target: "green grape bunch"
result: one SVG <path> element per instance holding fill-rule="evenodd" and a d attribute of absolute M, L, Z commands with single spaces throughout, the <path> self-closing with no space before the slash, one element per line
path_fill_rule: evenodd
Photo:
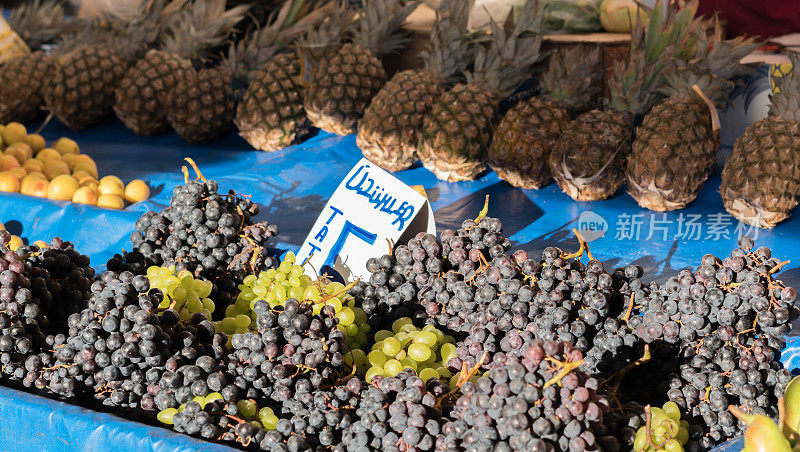
<path fill-rule="evenodd" d="M 375 343 L 367 356 L 369 367 L 365 374 L 366 381 L 370 382 L 375 376 L 394 377 L 406 368 L 410 368 L 416 372 L 419 377 L 426 381 L 431 378 L 444 379 L 452 379 L 454 375 L 445 364 L 456 352 L 455 339 L 432 326 L 428 325 L 420 329 L 413 325 L 412 320 L 406 316 L 393 322 L 391 331 L 387 330 L 378 331 L 375 335 Z"/>
<path fill-rule="evenodd" d="M 297 263 L 295 254 L 289 250 L 277 268 L 260 272 L 257 276 L 252 274 L 245 277 L 239 288 L 240 292 L 235 302 L 225 309 L 225 318 L 218 323 L 218 328 L 230 335 L 256 331 L 256 315 L 253 308 L 256 301 L 263 300 L 272 308 L 285 305 L 286 300 L 295 299 L 302 303 L 312 303 L 313 314 L 319 314 L 325 305 L 333 306 L 338 323 L 338 328 L 345 332 L 347 345 L 352 349 L 357 349 L 366 343 L 370 328 L 367 322 L 367 316 L 361 308 L 356 306 L 354 297 L 348 294 L 348 286 L 322 278 L 315 280 L 305 274 L 302 266 Z"/>
<path fill-rule="evenodd" d="M 204 314 L 206 318 L 211 319 L 215 306 L 214 302 L 208 297 L 212 290 L 212 282 L 194 277 L 191 272 L 184 270 L 176 272 L 175 266 L 163 267 L 152 266 L 147 269 L 147 276 L 150 282 L 150 287 L 162 290 L 164 298 L 157 307 L 162 310 L 167 309 L 173 309 L 177 311 L 182 321 L 187 320 L 194 314 L 199 313 Z"/>
<path fill-rule="evenodd" d="M 668 400 L 662 408 L 654 407 L 646 407 L 647 420 L 646 424 L 637 430 L 634 442 L 634 452 L 684 452 L 684 445 L 689 441 L 689 425 L 687 420 L 681 420 L 681 413 L 678 405 L 674 402 Z"/>

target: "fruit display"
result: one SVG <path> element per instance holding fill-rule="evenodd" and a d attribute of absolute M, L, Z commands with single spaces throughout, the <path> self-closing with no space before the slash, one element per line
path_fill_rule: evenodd
<path fill-rule="evenodd" d="M 450 1 L 442 4 L 437 12 L 437 18 L 432 28 L 430 48 L 422 54 L 423 70 L 412 69 L 395 74 L 380 90 L 365 110 L 363 119 L 358 124 L 357 143 L 364 156 L 389 171 L 393 172 L 407 169 L 418 160 L 419 133 L 424 120 L 437 98 L 444 93 L 444 87 L 458 79 L 473 57 L 468 41 L 469 37 L 467 30 L 468 15 L 472 5 L 471 1 Z"/>
<path fill-rule="evenodd" d="M 127 203 L 132 204 L 147 200 L 151 196 L 147 183 L 137 179 L 130 182 L 126 185 L 116 176 L 108 175 L 98 179 L 97 165 L 91 157 L 81 153 L 78 144 L 69 138 L 63 137 L 52 143 L 52 147 L 48 147 L 43 137 L 37 134 L 28 134 L 24 125 L 14 122 L 0 126 L 0 191 L 21 193 L 26 195 L 76 203 L 92 205 L 113 209 L 123 209 Z"/>
<path fill-rule="evenodd" d="M 193 181 L 184 167 L 184 183 L 174 188 L 170 205 L 160 212 L 146 212 L 136 223 L 131 250 L 111 258 L 98 276 L 71 244 L 54 238 L 49 248 L 22 244 L 12 251 L 11 235 L 1 230 L 0 315 L 3 384 L 173 429 L 177 432 L 249 450 L 539 450 L 706 450 L 745 432 L 751 415 L 776 420 L 791 374 L 779 361 L 791 322 L 798 318 L 795 290 L 776 278 L 785 264 L 746 235 L 726 259 L 705 255 L 695 269 L 685 269 L 662 284 L 644 282 L 647 275 L 637 264 L 608 270 L 577 232 L 577 252 L 547 246 L 539 259 L 513 248 L 499 219 L 487 216 L 488 204 L 478 216 L 438 235 L 421 233 L 368 261 L 369 279 L 336 282 L 324 275 L 311 278 L 292 252 L 281 253 L 272 246 L 279 229 L 266 221 L 254 222 L 257 206 L 232 190 L 226 195 L 188 159 L 197 176 Z"/>
<path fill-rule="evenodd" d="M 365 3 L 362 17 L 356 24 L 353 33 L 352 41 L 329 51 L 319 60 L 309 78 L 304 97 L 305 110 L 313 124 L 326 132 L 344 135 L 355 132 L 357 123 L 361 118 L 369 102 L 378 92 L 387 79 L 387 75 L 380 57 L 403 47 L 407 40 L 401 29 L 406 17 L 418 6 L 419 2 L 408 2 L 397 0 L 373 0 Z"/>
<path fill-rule="evenodd" d="M 665 63 L 658 60 L 659 52 L 674 52 L 691 16 L 684 13 L 686 9 L 679 11 L 676 6 L 668 6 L 665 12 L 659 8 L 653 13 L 658 19 L 649 21 L 646 28 L 637 21 L 632 32 L 632 42 L 629 60 L 617 62 L 611 84 L 613 88 L 606 110 L 592 110 L 574 119 L 561 135 L 549 157 L 550 169 L 553 177 L 564 192 L 575 200 L 588 201 L 605 199 L 614 195 L 623 183 L 625 162 L 630 152 L 630 140 L 633 117 L 648 110 L 657 100 L 657 90 L 662 83 Z"/>
<path fill-rule="evenodd" d="M 49 0 L 38 0 L 24 3 L 13 10 L 9 16 L 9 25 L 20 35 L 31 52 L 16 57 L 0 65 L 0 123 L 15 121 L 25 122 L 43 115 L 44 111 L 40 108 L 44 102 L 42 94 L 46 78 L 50 75 L 53 58 L 42 51 L 41 46 L 52 41 L 62 33 L 66 24 L 63 5 L 59 1 Z"/>
<path fill-rule="evenodd" d="M 315 67 L 328 50 L 339 45 L 346 27 L 351 21 L 351 12 L 345 8 L 336 8 L 328 17 L 296 41 L 301 50 L 272 49 L 268 52 L 269 60 L 249 76 L 250 82 L 241 102 L 237 108 L 234 122 L 241 136 L 254 148 L 264 151 L 275 151 L 301 141 L 311 134 L 313 128 L 306 114 L 303 103 L 305 89 L 301 81 L 303 67 L 310 68 Z M 300 19 L 295 26 L 299 28 L 304 19 Z"/>
<path fill-rule="evenodd" d="M 505 22 L 471 29 L 468 15 L 483 14 L 484 5 L 460 1 L 435 2 L 428 48 L 419 54 L 420 66 L 396 70 L 388 55 L 405 49 L 413 27 L 406 23 L 420 2 L 403 0 L 373 0 L 343 3 L 320 0 L 287 0 L 270 5 L 229 4 L 220 0 L 142 2 L 131 15 L 106 13 L 92 20 L 67 17 L 59 1 L 25 2 L 10 12 L 10 23 L 33 51 L 0 65 L 0 120 L 26 123 L 48 112 L 69 128 L 80 129 L 99 124 L 112 110 L 125 126 L 141 136 L 174 130 L 187 143 L 205 143 L 225 136 L 235 126 L 240 136 L 256 149 L 275 152 L 314 136 L 314 128 L 339 135 L 354 134 L 364 156 L 392 173 L 413 168 L 418 160 L 441 180 L 453 182 L 477 179 L 488 166 L 502 179 L 519 188 L 540 189 L 553 179 L 568 196 L 579 201 L 605 200 L 625 191 L 642 207 L 656 211 L 679 210 L 691 204 L 711 174 L 720 147 L 716 108 L 727 108 L 732 90 L 754 68 L 740 63 L 758 44 L 745 36 L 724 40 L 719 22 L 697 16 L 697 1 L 672 2 L 656 7 L 620 0 L 569 2 L 514 2 Z M 790 175 L 772 184 L 757 168 L 787 165 L 768 153 L 743 152 L 741 143 L 729 161 L 722 190 L 724 207 L 745 224 L 768 228 L 788 217 L 797 194 Z M 552 52 L 540 50 L 544 34 L 595 30 L 600 22 L 610 31 L 630 34 L 632 44 L 626 57 L 617 59 L 600 51 L 583 53 L 565 46 Z M 66 192 L 82 202 L 120 209 L 120 200 L 67 182 Z M 785 94 L 773 93 L 772 117 L 789 117 L 792 104 L 791 76 Z M 3 176 L 0 181 L 3 190 L 41 192 L 41 184 Z M 766 147 L 750 134 L 743 136 L 751 149 Z M 606 80 L 601 97 L 597 81 Z M 672 135 L 678 128 L 692 133 Z"/>
<path fill-rule="evenodd" d="M 696 1 L 668 3 L 632 20 L 629 58 L 617 62 L 606 99 L 599 88 L 605 54 L 561 47 L 542 50 L 543 33 L 560 19 L 536 1 L 520 2 L 505 21 L 470 30 L 469 13 L 480 2 L 443 0 L 431 16 L 430 40 L 418 66 L 395 71 L 388 56 L 411 42 L 404 24 L 421 2 L 401 0 L 330 1 L 290 0 L 258 5 L 269 13 L 250 18 L 251 6 L 217 0 L 146 1 L 126 16 L 107 12 L 92 20 L 66 18 L 60 2 L 35 0 L 13 10 L 10 20 L 32 51 L 0 67 L 0 191 L 123 210 L 119 213 L 49 202 L 3 215 L 0 231 L 0 385 L 160 428 L 176 442 L 194 440 L 240 449 L 285 452 L 436 452 L 710 451 L 732 440 L 743 440 L 747 451 L 800 449 L 800 377 L 794 380 L 797 343 L 790 335 L 800 316 L 786 234 L 753 238 L 741 223 L 727 236 L 677 237 L 658 238 L 652 216 L 648 238 L 625 238 L 623 218 L 699 205 L 722 140 L 715 106 L 727 106 L 740 77 L 754 72 L 739 62 L 758 45 L 750 38 L 724 39 L 718 22 L 695 17 Z M 725 164 L 720 192 L 726 210 L 746 224 L 769 228 L 787 218 L 799 200 L 797 103 L 799 71 L 776 78 L 769 116 L 748 127 Z M 98 125 L 113 112 L 137 136 L 176 132 L 163 138 L 134 137 L 136 145 L 159 142 L 160 150 L 136 148 L 133 159 L 154 159 L 146 182 L 98 174 L 98 165 L 69 137 L 49 143 L 51 118 L 74 130 Z M 402 215 L 402 190 L 391 192 L 379 166 L 419 185 L 436 219 L 417 215 L 385 241 L 379 214 Z M 342 181 L 349 202 L 331 190 L 340 171 L 364 154 L 375 173 Z M 296 247 L 311 218 L 323 219 L 310 235 L 327 261 L 322 267 Z M 573 203 L 554 205 L 542 193 L 586 202 L 608 199 L 624 191 L 631 195 L 607 211 Z M 220 145 L 188 146 L 229 135 L 232 128 L 260 154 Z M 589 0 L 560 6 L 582 18 L 591 5 L 608 12 L 619 2 Z M 75 136 L 85 151 L 107 139 L 99 128 Z M 346 138 L 324 135 L 305 146 L 278 153 L 314 134 L 314 127 Z M 24 198 L 10 193 L 1 198 L 8 211 Z M 476 216 L 463 214 L 486 195 L 486 204 Z M 182 157 L 180 173 L 168 159 Z M 356 207 L 368 201 L 375 211 Z"/>
<path fill-rule="evenodd" d="M 710 112 L 703 95 L 715 105 L 728 103 L 727 96 L 734 84 L 730 80 L 747 73 L 750 69 L 739 64 L 740 59 L 757 48 L 753 41 L 742 38 L 723 41 L 718 30 L 708 42 L 704 30 L 697 35 L 696 53 L 668 69 L 664 91 L 668 98 L 655 106 L 644 117 L 633 142 L 627 170 L 628 193 L 643 207 L 658 211 L 681 209 L 694 199 L 711 172 L 719 147 L 719 120 L 715 112 Z M 682 130 L 686 132 L 676 136 L 674 130 Z"/>
<path fill-rule="evenodd" d="M 538 189 L 548 184 L 551 178 L 548 159 L 555 142 L 570 121 L 570 117 L 585 110 L 598 90 L 597 79 L 600 74 L 592 71 L 598 66 L 600 54 L 596 51 L 590 54 L 587 60 L 577 48 L 552 54 L 546 71 L 540 79 L 540 96 L 519 102 L 503 118 L 494 133 L 488 153 L 489 164 L 499 177 L 512 185 L 522 188 Z"/>
<path fill-rule="evenodd" d="M 211 49 L 225 42 L 235 25 L 242 19 L 248 8 L 242 5 L 226 11 L 224 1 L 205 0 L 191 3 L 186 9 L 178 11 L 162 10 L 159 19 L 156 24 L 159 28 L 156 48 L 150 50 L 129 68 L 119 82 L 115 92 L 114 109 L 119 119 L 131 130 L 138 134 L 149 135 L 165 131 L 167 127 L 166 114 L 170 92 L 180 85 L 188 89 L 187 74 L 194 73 L 193 61 L 203 62 L 209 58 Z"/>
<path fill-rule="evenodd" d="M 772 102 L 768 117 L 749 125 L 743 135 L 736 140 L 731 156 L 725 163 L 720 190 L 726 210 L 740 220 L 748 224 L 763 228 L 771 228 L 788 217 L 792 209 L 797 205 L 800 192 L 800 182 L 792 169 L 797 159 L 798 121 L 797 110 L 794 106 L 797 101 L 797 89 L 800 85 L 800 57 L 795 53 L 790 53 L 789 57 L 795 69 L 788 75 L 776 80 L 776 91 L 771 97 Z"/>
<path fill-rule="evenodd" d="M 475 179 L 486 167 L 485 161 L 498 101 L 512 91 L 526 76 L 532 65 L 540 59 L 542 17 L 537 15 L 535 2 L 528 2 L 521 10 L 519 19 L 512 30 L 507 34 L 503 32 L 498 24 L 493 24 L 492 40 L 489 49 L 477 48 L 472 71 L 467 77 L 467 82 L 455 86 L 436 101 L 424 121 L 421 133 L 419 153 L 424 166 L 442 180 L 455 181 Z"/>

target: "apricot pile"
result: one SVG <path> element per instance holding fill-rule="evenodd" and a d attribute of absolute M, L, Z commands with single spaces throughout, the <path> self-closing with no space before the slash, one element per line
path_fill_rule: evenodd
<path fill-rule="evenodd" d="M 120 178 L 110 175 L 98 179 L 97 165 L 90 156 L 81 153 L 77 142 L 65 137 L 59 138 L 49 147 L 41 135 L 28 133 L 24 125 L 12 122 L 6 125 L 0 125 L 0 187 L 0 191 L 21 193 L 26 195 L 85 204 L 114 209 L 123 209 L 127 203 L 141 202 L 149 198 L 149 188 L 146 183 L 138 179 L 130 182 L 126 186 Z"/>

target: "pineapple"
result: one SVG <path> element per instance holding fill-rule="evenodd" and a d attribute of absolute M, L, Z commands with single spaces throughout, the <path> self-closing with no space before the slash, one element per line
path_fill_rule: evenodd
<path fill-rule="evenodd" d="M 242 137 L 255 148 L 264 151 L 275 151 L 299 142 L 309 135 L 312 130 L 312 126 L 303 106 L 303 96 L 304 86 L 302 82 L 303 64 L 312 64 L 320 59 L 323 50 L 340 42 L 344 27 L 349 21 L 350 11 L 340 6 L 330 17 L 315 30 L 311 30 L 300 45 L 302 52 L 294 51 L 279 53 L 271 58 L 252 76 L 247 90 L 237 109 L 234 121 Z M 328 4 L 335 7 L 335 3 Z"/>
<path fill-rule="evenodd" d="M 387 170 L 393 172 L 410 168 L 417 159 L 418 136 L 424 119 L 435 101 L 444 93 L 446 85 L 459 76 L 470 62 L 472 56 L 467 45 L 467 25 L 469 13 L 472 9 L 472 1 L 451 0 L 441 4 L 431 33 L 431 44 L 428 50 L 422 54 L 423 68 L 403 71 L 394 75 L 372 100 L 358 126 L 357 143 L 365 157 Z"/>
<path fill-rule="evenodd" d="M 337 49 L 327 53 L 311 73 L 304 97 L 304 107 L 309 118 L 314 125 L 327 132 L 342 135 L 354 133 L 367 105 L 386 81 L 387 74 L 379 57 L 399 49 L 408 41 L 404 34 L 398 33 L 406 18 L 418 5 L 418 1 L 406 3 L 402 0 L 366 0 L 362 18 L 359 22 L 351 43 L 344 44 Z"/>
<path fill-rule="evenodd" d="M 477 48 L 473 72 L 467 74 L 467 83 L 458 85 L 437 99 L 423 124 L 420 141 L 419 152 L 423 165 L 434 173 L 439 179 L 447 181 L 458 181 L 475 179 L 485 168 L 486 152 L 490 142 L 499 100 L 510 93 L 526 77 L 532 65 L 540 59 L 542 18 L 536 15 L 536 2 L 527 2 L 520 11 L 519 20 L 509 34 L 496 23 L 492 23 L 492 41 L 487 51 L 482 47 Z"/>
<path fill-rule="evenodd" d="M 117 50 L 104 44 L 82 44 L 79 39 L 73 49 L 66 51 L 64 45 L 60 50 L 65 53 L 54 62 L 51 74 L 44 92 L 45 105 L 63 124 L 74 130 L 84 129 L 100 122 L 112 112 L 115 87 L 124 74 L 126 67 L 125 60 Z"/>
<path fill-rule="evenodd" d="M 789 53 L 793 68 L 789 75 L 775 79 L 776 92 L 771 95 L 771 104 L 768 116 L 747 127 L 743 135 L 736 140 L 732 152 L 723 169 L 720 190 L 726 210 L 742 222 L 759 228 L 771 228 L 788 217 L 792 209 L 797 205 L 800 194 L 800 172 L 797 165 L 800 160 L 800 54 Z"/>
<path fill-rule="evenodd" d="M 23 39 L 33 53 L 11 59 L 0 66 L 0 123 L 15 121 L 24 122 L 36 119 L 45 111 L 41 109 L 43 102 L 42 91 L 54 59 L 40 50 L 42 45 L 52 41 L 61 34 L 67 24 L 64 18 L 64 9 L 60 2 L 53 0 L 36 0 L 23 4 L 13 10 L 9 17 L 9 24 Z"/>
<path fill-rule="evenodd" d="M 297 17 L 288 14 L 303 5 L 304 0 L 296 0 L 285 3 L 270 25 L 257 30 L 236 44 L 231 44 L 226 57 L 219 67 L 184 71 L 179 74 L 173 87 L 169 91 L 167 102 L 167 121 L 178 134 L 188 142 L 195 143 L 209 141 L 221 135 L 230 129 L 235 107 L 235 94 L 233 90 L 233 79 L 240 80 L 244 83 L 252 78 L 257 69 L 263 67 L 283 41 L 289 41 L 303 29 L 297 24 L 290 26 L 292 21 Z"/>
<path fill-rule="evenodd" d="M 222 44 L 247 12 L 247 6 L 239 6 L 229 10 L 225 10 L 225 0 L 197 0 L 186 8 L 176 12 L 174 8 L 165 9 L 160 18 L 164 27 L 162 40 L 160 48 L 151 50 L 131 68 L 127 70 L 115 92 L 114 109 L 117 116 L 129 129 L 140 135 L 152 135 L 166 131 L 168 127 L 166 120 L 166 100 L 169 92 L 186 73 L 194 70 L 193 62 L 204 62 L 208 60 L 210 50 Z"/>
<path fill-rule="evenodd" d="M 759 47 L 751 40 L 740 38 L 723 41 L 718 26 L 711 42 L 707 42 L 704 29 L 699 33 L 695 55 L 686 61 L 679 60 L 667 78 L 667 85 L 661 90 L 669 98 L 655 107 L 644 118 L 632 146 L 632 153 L 627 165 L 627 185 L 629 194 L 643 207 L 657 211 L 681 209 L 695 199 L 703 184 L 710 174 L 719 146 L 719 133 L 718 120 L 712 123 L 712 117 L 717 111 L 709 112 L 709 107 L 692 86 L 697 86 L 713 104 L 722 105 L 728 102 L 728 93 L 735 84 L 729 80 L 748 72 L 747 68 L 739 64 L 740 59 Z"/>
<path fill-rule="evenodd" d="M 57 58 L 53 65 L 52 73 L 43 91 L 46 107 L 64 124 L 74 130 L 83 129 L 100 122 L 113 111 L 115 88 L 124 75 L 130 62 L 155 39 L 154 18 L 161 10 L 161 3 L 145 2 L 140 6 L 138 19 L 130 22 L 121 17 L 101 17 L 79 31 L 63 38 L 54 51 Z"/>
<path fill-rule="evenodd" d="M 489 165 L 501 179 L 517 187 L 537 190 L 550 182 L 548 158 L 555 141 L 570 121 L 571 113 L 587 110 L 592 99 L 599 91 L 598 80 L 599 50 L 593 51 L 587 57 L 579 47 L 554 53 L 550 58 L 548 69 L 542 76 L 540 86 L 541 96 L 519 102 L 503 118 L 493 136 L 488 155 Z"/>
<path fill-rule="evenodd" d="M 220 67 L 184 71 L 167 97 L 167 121 L 184 140 L 190 143 L 199 143 L 209 141 L 218 137 L 229 130 L 234 112 L 234 100 L 231 86 L 232 80 L 231 72 Z"/>
<path fill-rule="evenodd" d="M 672 55 L 683 40 L 693 14 L 690 8 L 680 8 L 672 2 L 664 11 L 659 2 L 653 11 L 646 31 L 636 22 L 632 30 L 631 52 L 629 61 L 620 61 L 615 64 L 613 77 L 609 82 L 611 94 L 604 111 L 594 110 L 580 115 L 567 126 L 556 142 L 549 157 L 549 165 L 552 176 L 566 194 L 578 201 L 591 201 L 609 198 L 616 193 L 624 181 L 626 161 L 631 149 L 632 122 L 635 115 L 645 113 L 659 98 L 658 90 L 664 83 L 663 71 L 672 59 Z"/>

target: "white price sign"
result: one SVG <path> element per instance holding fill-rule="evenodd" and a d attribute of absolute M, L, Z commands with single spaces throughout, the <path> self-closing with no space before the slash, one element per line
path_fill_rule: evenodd
<path fill-rule="evenodd" d="M 389 252 L 389 244 L 406 241 L 421 231 L 435 234 L 435 224 L 432 211 L 426 198 L 384 170 L 363 158 L 348 174 L 329 200 L 297 254 L 297 262 L 307 261 L 304 267 L 306 274 L 313 277 L 327 268 L 335 269 L 346 281 L 358 278 L 370 278 L 365 264 L 369 258 L 381 256 Z"/>

